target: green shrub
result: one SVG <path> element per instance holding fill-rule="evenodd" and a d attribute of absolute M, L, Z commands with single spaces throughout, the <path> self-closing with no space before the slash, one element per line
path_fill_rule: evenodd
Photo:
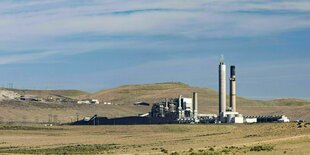
<path fill-rule="evenodd" d="M 173 152 L 169 155 L 179 155 L 179 153 L 177 152 Z"/>
<path fill-rule="evenodd" d="M 167 155 L 168 151 L 168 150 L 163 148 L 161 148 L 161 152 L 166 153 Z"/>
<path fill-rule="evenodd" d="M 265 144 L 266 145 L 260 145 L 251 147 L 250 150 L 251 151 L 257 151 L 255 152 L 264 151 L 272 151 L 274 148 L 274 146 Z"/>
<path fill-rule="evenodd" d="M 120 148 L 121 147 L 115 144 L 95 144 L 93 145 L 79 145 L 67 146 L 52 148 L 46 148 L 42 149 L 38 148 L 33 148 L 25 149 L 27 148 L 13 149 L 2 149 L 1 148 L 0 153 L 23 154 L 90 154 L 107 153 L 113 150 Z"/>

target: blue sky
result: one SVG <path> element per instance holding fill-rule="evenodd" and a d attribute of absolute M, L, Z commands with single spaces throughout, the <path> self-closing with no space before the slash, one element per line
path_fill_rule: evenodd
<path fill-rule="evenodd" d="M 226 65 L 237 65 L 238 95 L 258 99 L 265 99 L 291 97 L 310 99 L 309 93 L 310 81 L 310 0 L 220 0 L 168 0 L 137 0 L 133 1 L 125 0 L 26 0 L 1 0 L 0 5 L 0 85 L 5 86 L 9 83 L 14 83 L 14 87 L 34 89 L 78 89 L 94 92 L 99 90 L 127 84 L 156 83 L 160 82 L 179 81 L 195 86 L 211 88 L 217 90 L 217 76 L 218 61 L 221 54 L 225 55 Z"/>

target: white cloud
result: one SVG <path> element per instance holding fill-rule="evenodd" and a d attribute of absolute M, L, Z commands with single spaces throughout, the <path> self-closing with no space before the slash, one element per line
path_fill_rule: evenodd
<path fill-rule="evenodd" d="M 37 39 L 41 37 L 49 37 L 67 35 L 78 33 L 90 32 L 107 33 L 136 33 L 151 34 L 164 33 L 183 34 L 193 36 L 190 32 L 194 31 L 208 29 L 201 34 L 206 37 L 223 36 L 224 33 L 232 29 L 228 26 L 235 27 L 234 31 L 237 31 L 240 36 L 248 35 L 248 32 L 243 32 L 243 28 L 237 25 L 247 25 L 253 30 L 258 29 L 260 32 L 262 25 L 267 32 L 281 30 L 278 25 L 274 26 L 272 21 L 278 18 L 283 19 L 276 21 L 280 24 L 284 24 L 293 27 L 299 27 L 304 28 L 309 26 L 309 21 L 302 18 L 293 18 L 289 16 L 282 15 L 264 16 L 252 14 L 244 16 L 232 13 L 234 11 L 263 9 L 276 10 L 280 8 L 283 10 L 294 10 L 301 11 L 310 10 L 309 6 L 310 2 L 271 2 L 257 3 L 241 1 L 226 1 L 222 2 L 214 1 L 207 2 L 203 1 L 151 1 L 110 1 L 106 2 L 98 1 L 90 1 L 91 5 L 82 4 L 72 7 L 64 1 L 59 1 L 53 2 L 53 7 L 48 7 L 52 2 L 47 2 L 43 3 L 35 2 L 23 3 L 18 7 L 13 7 L 17 11 L 12 11 L 12 6 L 7 9 L 3 8 L 2 12 L 11 11 L 10 14 L 0 14 L 0 18 L 4 20 L 0 23 L 0 34 L 4 35 L 13 40 L 20 37 L 24 38 L 29 36 Z M 140 12 L 136 14 L 122 15 L 113 15 L 112 12 L 127 11 L 144 10 L 147 9 L 172 9 L 172 11 L 144 12 Z M 32 7 L 27 11 L 18 11 L 30 6 Z M 45 5 L 44 9 L 37 9 L 35 3 L 39 8 Z M 306 24 L 297 24 L 302 21 Z M 250 24 L 255 20 L 255 25 Z M 62 7 L 62 3 L 67 4 Z M 193 26 L 195 27 L 188 27 L 188 25 Z M 181 33 L 188 31 L 189 33 Z"/>
<path fill-rule="evenodd" d="M 14 54 L 3 56 L 0 57 L 0 63 L 1 65 L 6 64 L 18 63 L 22 63 L 34 61 L 46 58 L 53 55 L 58 54 L 61 52 L 51 51 L 43 51 L 41 52 L 32 53 L 20 54 Z"/>
<path fill-rule="evenodd" d="M 4 50 L 16 51 L 20 49 L 27 51 L 43 47 L 38 51 L 53 51 L 58 50 L 65 51 L 69 53 L 92 51 L 92 49 L 109 47 L 121 45 L 131 45 L 132 41 L 122 41 L 114 40 L 114 44 L 108 41 L 104 41 L 92 43 L 82 43 L 78 40 L 70 43 L 59 41 L 63 38 L 77 34 L 82 34 L 93 33 L 103 35 L 115 35 L 119 36 L 134 35 L 152 36 L 157 35 L 175 36 L 190 39 L 215 38 L 240 37 L 250 37 L 261 36 L 286 32 L 298 29 L 310 28 L 310 21 L 308 17 L 301 14 L 275 14 L 271 12 L 265 14 L 253 13 L 238 13 L 238 11 L 280 11 L 310 12 L 310 1 L 278 1 L 256 0 L 252 1 L 240 0 L 226 0 L 222 1 L 214 0 L 206 1 L 176 0 L 164 1 L 166 0 L 152 1 L 143 0 L 135 1 L 122 0 L 118 1 L 109 0 L 105 1 L 98 0 L 86 1 L 46 0 L 48 1 L 4 1 L 0 2 L 0 47 Z M 144 40 L 142 44 L 147 44 Z M 87 50 L 86 47 L 92 48 Z M 40 55 L 39 52 L 35 55 Z"/>

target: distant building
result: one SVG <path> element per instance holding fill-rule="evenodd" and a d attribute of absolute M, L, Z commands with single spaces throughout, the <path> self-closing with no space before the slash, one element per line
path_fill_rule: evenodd
<path fill-rule="evenodd" d="M 245 123 L 257 123 L 257 118 L 246 118 L 244 119 Z"/>
<path fill-rule="evenodd" d="M 227 111 L 226 112 L 222 112 L 220 116 L 219 123 L 244 123 L 244 119 L 242 115 L 237 112 L 233 112 Z"/>
<path fill-rule="evenodd" d="M 76 104 L 90 104 L 92 103 L 88 100 L 81 100 L 76 102 L 78 103 Z"/>
<path fill-rule="evenodd" d="M 99 100 L 95 99 L 88 99 L 86 100 L 81 100 L 77 101 L 77 104 L 100 104 Z"/>
<path fill-rule="evenodd" d="M 256 119 L 256 122 L 259 123 L 275 122 L 282 123 L 286 123 L 290 122 L 290 121 L 287 116 L 283 115 L 264 115 L 260 116 L 246 116 L 245 118 L 246 122 L 248 119 L 250 122 L 251 118 L 252 120 Z"/>
<path fill-rule="evenodd" d="M 95 99 L 92 99 L 91 102 L 91 104 L 100 104 L 99 100 Z"/>

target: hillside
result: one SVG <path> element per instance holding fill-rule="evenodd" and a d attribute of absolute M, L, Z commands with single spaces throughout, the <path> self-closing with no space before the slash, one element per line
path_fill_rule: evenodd
<path fill-rule="evenodd" d="M 80 96 L 90 94 L 88 93 L 83 91 L 77 90 L 37 90 L 19 89 L 2 89 L 5 90 L 12 91 L 17 93 L 21 95 L 30 95 L 43 97 L 48 96 L 61 96 L 66 97 L 75 98 Z"/>
<path fill-rule="evenodd" d="M 123 105 L 130 104 L 141 101 L 152 103 L 163 101 L 166 98 L 176 98 L 180 95 L 186 96 L 190 98 L 193 92 L 199 92 L 199 99 L 200 103 L 203 103 L 210 106 L 214 106 L 217 105 L 217 100 L 218 96 L 216 91 L 210 89 L 202 88 L 194 88 L 182 83 L 160 83 L 158 84 L 132 85 L 128 85 L 110 89 L 105 90 L 92 94 L 85 96 L 85 98 L 95 98 L 101 101 L 107 101 Z M 242 98 L 237 98 L 243 103 L 247 101 L 251 104 L 255 104 L 260 101 L 254 101 L 246 100 Z"/>
<path fill-rule="evenodd" d="M 211 89 L 205 88 L 192 87 L 183 83 L 159 83 L 157 84 L 131 85 L 127 85 L 115 88 L 100 91 L 93 94 L 88 94 L 82 98 L 95 98 L 101 100 L 99 101 L 111 102 L 122 105 L 130 104 L 142 101 L 152 103 L 163 101 L 166 98 L 176 98 L 180 95 L 187 97 L 192 97 L 193 92 L 199 92 L 199 104 L 202 104 L 202 106 L 218 106 L 218 95 L 217 91 Z M 285 99 L 277 99 L 268 101 L 254 100 L 248 99 L 241 97 L 237 97 L 238 106 L 295 106 L 310 105 L 310 101 L 299 99 L 293 99 L 289 98 Z M 229 102 L 229 96 L 227 96 L 227 102 Z"/>
<path fill-rule="evenodd" d="M 106 105 L 102 104 L 96 105 L 78 105 L 74 102 L 60 103 L 18 102 L 20 101 L 0 101 L 0 122 L 24 121 L 35 122 L 45 122 L 49 121 L 51 116 L 56 117 L 57 121 L 64 122 L 68 122 L 76 120 L 78 115 L 79 118 L 96 114 L 100 116 L 112 117 L 129 116 L 149 112 L 151 108 L 150 106 L 135 106 L 134 103 L 141 101 L 152 103 L 162 101 L 166 98 L 176 98 L 181 94 L 186 97 L 191 97 L 193 92 L 199 92 L 199 113 L 218 113 L 218 96 L 217 92 L 211 89 L 192 87 L 182 83 L 161 83 L 157 84 L 128 85 L 105 90 L 90 94 L 79 91 L 46 90 L 11 90 L 21 94 L 23 93 L 29 95 L 44 96 L 52 94 L 70 97 L 72 98 L 99 99 L 102 103 L 111 101 L 112 105 Z M 310 102 L 308 101 L 297 99 L 279 99 L 268 101 L 251 100 L 241 97 L 237 97 L 237 111 L 245 115 L 277 115 L 282 114 L 286 115 L 293 120 L 298 119 L 303 119 L 310 120 Z"/>
<path fill-rule="evenodd" d="M 131 85 L 123 86 L 111 89 L 104 90 L 83 97 L 88 98 L 94 98 L 98 99 L 103 102 L 112 102 L 112 103 L 124 106 L 129 106 L 136 102 L 145 101 L 143 102 L 153 103 L 162 101 L 166 98 L 176 98 L 180 95 L 187 97 L 191 97 L 193 92 L 199 92 L 199 111 L 202 113 L 218 113 L 218 93 L 214 90 L 206 88 L 202 88 L 192 87 L 183 83 L 159 83 L 157 84 Z M 306 112 L 310 110 L 310 101 L 303 100 L 299 99 L 279 99 L 267 101 L 255 100 L 248 99 L 241 97 L 237 97 L 237 107 L 239 112 L 245 115 L 272 115 L 283 114 L 287 115 L 292 118 L 296 119 L 305 118 L 310 119 L 310 115 Z M 229 97 L 227 95 L 227 102 L 229 101 Z"/>

